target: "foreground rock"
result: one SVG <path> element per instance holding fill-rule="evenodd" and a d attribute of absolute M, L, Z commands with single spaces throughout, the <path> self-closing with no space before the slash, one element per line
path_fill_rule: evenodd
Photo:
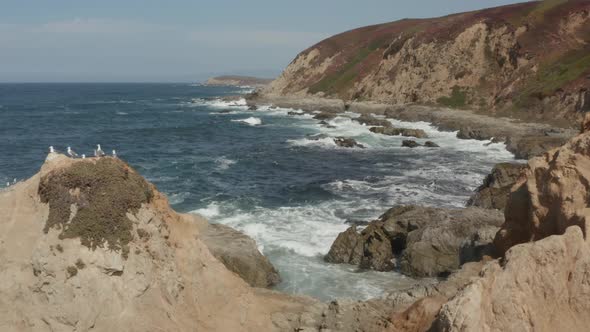
<path fill-rule="evenodd" d="M 487 209 L 493 209 L 504 210 L 511 188 L 517 181 L 526 165 L 524 164 L 510 163 L 501 163 L 496 165 L 495 165 L 490 174 L 486 176 L 482 185 L 477 188 L 475 193 L 470 198 L 467 203 L 467 206 L 475 206 Z"/>
<path fill-rule="evenodd" d="M 518 245 L 508 251 L 503 264 L 496 260 L 485 267 L 482 277 L 468 286 L 443 307 L 433 325 L 435 330 L 449 331 L 585 331 L 590 325 L 590 289 L 586 278 L 590 272 L 590 249 L 579 226 L 572 226 L 561 236 L 552 236 L 536 242 Z"/>
<path fill-rule="evenodd" d="M 477 208 L 459 209 L 448 209 L 411 206 L 398 206 L 389 210 L 359 233 L 354 225 L 337 237 L 325 259 L 327 262 L 355 264 L 362 268 L 367 268 L 383 271 L 391 270 L 397 265 L 404 274 L 421 277 L 446 275 L 467 262 L 480 260 L 484 256 L 493 254 L 492 240 L 503 221 L 503 215 L 498 211 L 490 211 Z"/>
<path fill-rule="evenodd" d="M 371 132 L 391 136 L 406 136 L 420 138 L 428 138 L 427 134 L 423 130 L 419 129 L 396 128 L 388 127 L 373 127 L 369 129 Z"/>
<path fill-rule="evenodd" d="M 206 221 L 194 215 L 178 214 L 170 208 L 165 197 L 124 163 L 114 158 L 71 159 L 62 155 L 50 154 L 39 174 L 0 193 L 0 331 L 143 331 L 155 329 L 166 331 L 293 331 L 329 329 L 341 331 L 381 331 L 391 323 L 386 318 L 392 306 L 379 302 L 343 302 L 328 304 L 304 297 L 290 296 L 250 286 L 235 273 L 227 269 L 211 252 L 222 258 L 230 257 L 228 266 L 236 266 L 238 273 L 258 279 L 259 274 L 243 273 L 254 271 L 235 258 L 247 256 L 257 267 L 260 262 L 251 241 L 224 227 L 208 226 Z"/>
<path fill-rule="evenodd" d="M 207 224 L 205 228 L 202 232 L 202 240 L 216 258 L 226 266 L 229 270 L 234 272 L 241 277 L 250 285 L 254 287 L 270 287 L 280 282 L 280 276 L 269 260 L 258 251 L 255 241 L 244 234 L 228 226 L 217 224 Z"/>

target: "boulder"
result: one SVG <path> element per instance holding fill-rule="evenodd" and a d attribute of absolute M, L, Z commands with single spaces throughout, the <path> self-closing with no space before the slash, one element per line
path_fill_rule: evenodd
<path fill-rule="evenodd" d="M 259 108 L 255 105 L 249 105 L 248 108 L 249 111 L 255 111 Z"/>
<path fill-rule="evenodd" d="M 366 126 L 378 127 L 387 128 L 392 127 L 392 126 L 391 122 L 385 119 L 381 119 L 368 115 L 361 115 L 360 117 L 353 119 L 353 120 L 358 122 Z"/>
<path fill-rule="evenodd" d="M 425 147 L 435 148 L 440 147 L 439 145 L 431 141 L 426 141 L 424 144 Z"/>
<path fill-rule="evenodd" d="M 402 143 L 402 147 L 406 147 L 413 148 L 421 146 L 420 144 L 413 140 L 403 140 Z"/>
<path fill-rule="evenodd" d="M 511 247 L 520 243 L 539 240 L 555 234 L 563 234 L 569 226 L 578 225 L 585 233 L 588 229 L 587 222 L 590 218 L 588 203 L 590 195 L 590 132 L 587 131 L 572 139 L 562 147 L 547 152 L 541 156 L 530 160 L 524 170 L 523 175 L 513 188 L 505 210 L 506 220 L 501 230 L 497 235 L 494 242 L 500 254 L 504 253 Z M 589 114 L 586 119 L 590 119 Z"/>
<path fill-rule="evenodd" d="M 461 127 L 457 133 L 457 138 L 464 139 L 487 140 L 491 139 L 494 135 L 495 132 L 493 128 L 489 128 L 491 129 L 481 127 L 477 128 L 465 127 Z"/>
<path fill-rule="evenodd" d="M 493 209 L 504 210 L 511 189 L 518 179 L 526 165 L 517 163 L 501 163 L 495 165 L 490 174 L 484 179 L 483 184 L 479 186 L 467 202 L 467 206 L 475 206 L 488 209 Z"/>
<path fill-rule="evenodd" d="M 202 233 L 201 239 L 209 249 L 213 256 L 223 263 L 227 269 L 237 274 L 249 284 L 254 287 L 270 287 L 280 282 L 280 277 L 278 272 L 266 257 L 260 253 L 254 240 L 246 235 L 228 226 L 217 224 L 209 224 Z M 231 242 L 231 246 L 227 245 Z"/>
<path fill-rule="evenodd" d="M 296 116 L 304 114 L 302 112 L 290 111 L 287 114 L 290 116 Z"/>
<path fill-rule="evenodd" d="M 351 138 L 341 137 L 337 137 L 333 139 L 335 140 L 334 141 L 337 146 L 348 148 L 353 148 L 357 147 L 360 148 L 364 148 L 364 146 L 355 140 Z"/>
<path fill-rule="evenodd" d="M 420 138 L 428 138 L 427 134 L 423 130 L 419 129 L 396 128 L 390 127 L 371 127 L 369 130 L 374 133 L 376 133 L 391 136 L 404 136 Z"/>

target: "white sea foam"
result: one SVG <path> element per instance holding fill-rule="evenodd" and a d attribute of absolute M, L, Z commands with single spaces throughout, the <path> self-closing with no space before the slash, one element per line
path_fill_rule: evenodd
<path fill-rule="evenodd" d="M 206 207 L 192 211 L 192 213 L 194 213 L 210 219 L 211 218 L 217 217 L 220 213 L 219 207 L 218 203 L 215 202 L 211 203 Z"/>
<path fill-rule="evenodd" d="M 128 115 L 128 113 L 124 112 L 116 112 L 117 115 Z"/>
<path fill-rule="evenodd" d="M 236 122 L 240 122 L 245 123 L 249 125 L 254 126 L 260 125 L 262 124 L 262 120 L 260 118 L 252 117 L 248 117 L 250 118 L 242 119 L 235 119 L 231 121 Z"/>
<path fill-rule="evenodd" d="M 217 169 L 220 170 L 226 170 L 230 168 L 231 166 L 232 165 L 236 163 L 236 161 L 226 158 L 225 156 L 221 156 L 221 157 L 215 159 L 215 163 L 217 164 Z"/>

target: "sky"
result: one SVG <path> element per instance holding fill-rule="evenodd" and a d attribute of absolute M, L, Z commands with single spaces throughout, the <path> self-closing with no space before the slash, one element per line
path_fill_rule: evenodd
<path fill-rule="evenodd" d="M 275 77 L 301 51 L 329 36 L 358 27 L 406 18 L 423 18 L 503 5 L 520 1 L 496 0 L 415 0 L 407 1 L 385 0 L 255 0 L 245 1 L 217 0 L 213 1 L 159 0 L 0 0 L 0 82 L 200 82 L 210 76 L 224 74 L 252 75 L 263 77 Z"/>

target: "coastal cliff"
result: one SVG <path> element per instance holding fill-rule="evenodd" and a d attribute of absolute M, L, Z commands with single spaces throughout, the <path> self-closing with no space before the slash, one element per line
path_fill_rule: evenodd
<path fill-rule="evenodd" d="M 582 114 L 590 109 L 590 2 L 583 0 L 548 0 L 541 2 L 530 2 L 429 19 L 408 19 L 356 29 L 336 35 L 312 46 L 299 54 L 276 80 L 259 93 L 266 97 L 317 97 L 327 99 L 340 99 L 348 103 L 352 101 L 369 101 L 390 104 L 418 104 L 472 109 L 527 120 L 552 121 L 563 118 L 568 125 L 580 120 Z"/>

